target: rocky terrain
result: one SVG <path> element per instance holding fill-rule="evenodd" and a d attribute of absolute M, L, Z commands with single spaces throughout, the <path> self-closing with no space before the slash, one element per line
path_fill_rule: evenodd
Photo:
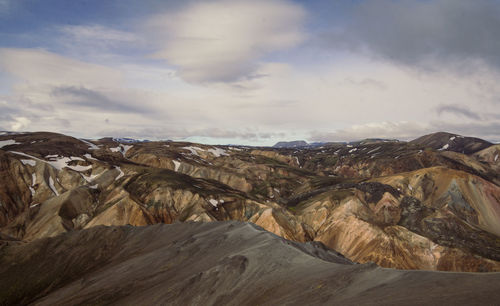
<path fill-rule="evenodd" d="M 2 263 L 8 262 L 18 248 L 41 248 L 41 241 L 72 243 L 91 235 L 113 235 L 114 231 L 127 235 L 159 231 L 162 226 L 135 230 L 128 227 L 105 229 L 97 226 L 136 226 L 193 221 L 205 222 L 230 220 L 253 223 L 283 238 L 298 242 L 319 242 L 358 263 L 373 263 L 386 268 L 474 272 L 500 272 L 500 147 L 480 139 L 445 133 L 430 134 L 410 142 L 379 139 L 369 139 L 352 143 L 331 143 L 310 147 L 261 148 L 240 146 L 213 146 L 182 142 L 117 139 L 84 140 L 53 133 L 4 133 L 0 137 L 0 237 L 6 246 L 0 252 Z M 34 292 L 32 297 L 47 293 L 60 285 Z M 77 268 L 75 277 L 88 270 Z M 128 238 L 109 243 L 128 243 Z M 59 303 L 48 298 L 45 303 Z M 415 272 L 423 280 L 426 276 Z"/>
<path fill-rule="evenodd" d="M 492 304 L 500 298 L 500 273 L 448 273 L 428 271 L 410 271 L 381 268 L 374 264 L 355 264 L 318 242 L 299 243 L 286 240 L 250 223 L 228 222 L 191 222 L 135 227 L 131 226 L 113 227 L 96 226 L 82 231 L 70 231 L 52 238 L 44 238 L 28 243 L 3 240 L 0 255 L 0 301 L 6 305 L 30 304 L 35 305 L 231 305 L 321 305 L 328 304 L 351 305 L 439 305 Z"/>

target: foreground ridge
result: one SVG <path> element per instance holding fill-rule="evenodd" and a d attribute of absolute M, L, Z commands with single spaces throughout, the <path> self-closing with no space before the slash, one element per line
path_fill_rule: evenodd
<path fill-rule="evenodd" d="M 299 243 L 286 240 L 252 224 L 231 221 L 203 223 L 192 222 L 140 227 L 111 227 L 97 226 L 87 230 L 74 231 L 28 243 L 4 242 L 0 254 L 0 299 L 5 304 L 33 304 L 37 305 L 76 304 L 208 304 L 250 305 L 261 304 L 313 304 L 336 303 L 344 305 L 356 305 L 437 304 L 487 303 L 500 297 L 497 285 L 500 281 L 500 273 L 448 273 L 424 271 L 406 271 L 381 268 L 373 264 L 354 264 L 337 253 L 318 243 Z"/>

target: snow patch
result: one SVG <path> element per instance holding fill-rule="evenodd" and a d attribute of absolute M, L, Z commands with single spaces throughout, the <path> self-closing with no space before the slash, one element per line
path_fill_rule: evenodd
<path fill-rule="evenodd" d="M 494 159 L 495 163 L 498 159 L 499 157 L 499 154 L 496 154 Z"/>
<path fill-rule="evenodd" d="M 357 148 L 354 148 L 348 151 L 350 153 L 357 151 Z"/>
<path fill-rule="evenodd" d="M 21 162 L 25 165 L 29 165 L 34 167 L 36 165 L 36 161 L 35 160 L 27 159 L 21 159 Z"/>
<path fill-rule="evenodd" d="M 56 196 L 59 196 L 59 194 L 55 187 L 54 182 L 54 181 L 50 175 L 49 180 L 49 186 L 50 188 Z"/>
<path fill-rule="evenodd" d="M 94 189 L 98 189 L 98 184 L 94 184 L 96 185 L 89 186 L 89 188 Z"/>
<path fill-rule="evenodd" d="M 174 164 L 174 168 L 175 166 L 174 171 L 175 171 L 177 172 L 181 164 L 179 161 L 173 160 L 172 161 Z"/>
<path fill-rule="evenodd" d="M 115 178 L 115 182 L 116 181 L 123 177 L 124 175 L 124 173 L 119 166 L 115 166 L 115 170 L 116 168 L 119 172 L 118 176 Z"/>
<path fill-rule="evenodd" d="M 47 161 L 40 159 L 25 153 L 13 151 L 8 151 L 11 153 L 27 157 L 33 159 L 32 163 L 33 162 L 38 161 L 46 163 L 50 165 L 58 170 L 61 170 L 66 167 L 76 171 L 84 171 L 88 170 L 93 167 L 91 165 L 87 166 L 69 166 L 68 163 L 75 160 L 84 161 L 81 157 L 60 157 L 57 155 L 48 155 L 45 157 L 50 159 Z"/>
<path fill-rule="evenodd" d="M 35 194 L 35 189 L 33 187 L 29 186 L 29 190 L 30 190 L 32 198 Z"/>
<path fill-rule="evenodd" d="M 103 173 L 92 175 L 92 174 L 88 176 L 85 175 L 81 173 L 80 174 L 85 180 L 86 181 L 89 183 L 94 180 L 94 179 L 102 174 Z"/>
<path fill-rule="evenodd" d="M 47 161 L 48 165 L 49 164 L 58 170 L 62 170 L 65 167 L 67 167 L 67 165 L 71 160 L 71 158 L 67 157 L 60 157 L 62 158 L 55 157 L 57 158 L 52 158 Z"/>
<path fill-rule="evenodd" d="M 33 208 L 40 205 L 40 203 L 35 203 L 37 204 L 33 204 L 28 207 Z"/>
<path fill-rule="evenodd" d="M 83 139 L 79 139 L 79 140 L 88 145 L 89 145 L 89 148 L 87 149 L 92 150 L 98 150 L 99 148 L 98 146 L 88 141 Z"/>
<path fill-rule="evenodd" d="M 295 158 L 297 165 L 301 166 L 300 165 L 300 164 L 299 160 L 297 156 L 295 156 Z"/>
<path fill-rule="evenodd" d="M 12 145 L 22 144 L 20 143 L 15 142 L 17 141 L 10 139 L 12 140 L 8 140 L 0 141 L 0 148 L 4 148 L 2 147 Z"/>
<path fill-rule="evenodd" d="M 84 166 L 79 165 L 73 166 L 71 166 L 67 165 L 66 167 L 73 170 L 78 172 L 82 172 L 92 169 L 92 165 Z"/>
<path fill-rule="evenodd" d="M 449 148 L 449 144 L 445 144 L 442 148 L 438 149 L 438 150 L 442 151 L 440 150 L 445 150 Z"/>
<path fill-rule="evenodd" d="M 187 146 L 189 147 L 182 147 L 182 149 L 184 149 L 188 150 L 194 155 L 199 156 L 198 151 L 204 151 L 204 149 L 197 147 L 191 146 Z"/>
<path fill-rule="evenodd" d="M 212 153 L 215 157 L 226 156 L 230 155 L 228 154 L 227 154 L 225 150 L 220 148 L 211 148 L 213 149 L 208 149 L 208 152 Z"/>
<path fill-rule="evenodd" d="M 99 160 L 93 157 L 92 156 L 91 154 L 87 153 L 88 154 L 84 154 L 84 157 L 89 160 L 94 160 L 98 161 Z"/>
<path fill-rule="evenodd" d="M 454 136 L 449 139 L 451 141 L 452 141 L 456 139 L 456 136 Z"/>
<path fill-rule="evenodd" d="M 128 150 L 129 150 L 134 146 L 132 145 L 122 145 L 124 144 L 121 145 L 123 149 L 122 152 L 123 156 L 125 157 L 126 154 Z"/>
<path fill-rule="evenodd" d="M 220 199 L 222 200 L 211 199 L 209 200 L 208 200 L 210 204 L 211 204 L 215 207 L 217 208 L 219 204 L 223 204 L 224 202 L 224 200 Z"/>
<path fill-rule="evenodd" d="M 36 174 L 37 173 L 33 173 L 32 176 L 32 185 L 33 187 L 36 183 L 36 177 L 37 179 Z"/>
<path fill-rule="evenodd" d="M 114 148 L 110 148 L 111 151 L 115 153 L 118 152 L 119 152 L 125 157 L 128 150 L 129 150 L 134 146 L 132 145 L 128 145 L 120 144 L 119 146 Z"/>

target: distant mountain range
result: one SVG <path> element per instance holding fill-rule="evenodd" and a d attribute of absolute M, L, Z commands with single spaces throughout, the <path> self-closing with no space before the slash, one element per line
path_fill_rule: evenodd
<path fill-rule="evenodd" d="M 473 153 L 492 145 L 492 143 L 475 137 L 465 137 L 460 135 L 444 132 L 438 132 L 423 136 L 409 142 L 412 144 L 417 144 L 431 148 L 443 150 L 447 149 L 447 150 L 469 154 Z M 388 142 L 405 142 L 395 139 L 371 138 L 367 138 L 359 141 L 343 142 L 320 142 L 308 143 L 304 140 L 290 141 L 282 141 L 277 143 L 272 147 L 277 148 L 301 148 L 340 144 L 355 145 Z"/>

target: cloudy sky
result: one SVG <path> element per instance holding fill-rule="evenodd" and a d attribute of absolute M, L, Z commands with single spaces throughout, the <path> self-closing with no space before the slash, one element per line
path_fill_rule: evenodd
<path fill-rule="evenodd" d="M 435 131 L 447 131 L 500 142 L 500 0 L 401 0 L 343 1 L 241 0 L 192 1 L 122 0 L 118 1 L 86 0 L 0 0 L 0 130 L 21 131 L 55 131 L 79 137 L 96 138 L 106 136 L 184 140 L 217 144 L 272 144 L 279 140 L 342 141 L 373 137 L 408 139 Z"/>

